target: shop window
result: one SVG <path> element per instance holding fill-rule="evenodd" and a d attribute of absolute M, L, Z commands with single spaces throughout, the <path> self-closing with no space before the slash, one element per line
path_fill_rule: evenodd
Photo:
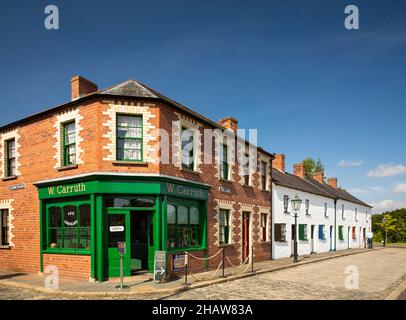
<path fill-rule="evenodd" d="M 12 177 L 16 175 L 16 156 L 15 143 L 15 139 L 10 139 L 5 142 L 6 150 L 6 177 Z"/>
<path fill-rule="evenodd" d="M 344 226 L 340 225 L 338 229 L 339 239 L 340 240 L 344 240 L 344 234 L 343 230 Z"/>
<path fill-rule="evenodd" d="M 48 249 L 58 249 L 62 251 L 80 250 L 85 251 L 89 251 L 91 242 L 91 216 L 90 205 L 86 204 L 74 204 L 70 205 L 65 205 L 53 206 L 48 209 Z"/>
<path fill-rule="evenodd" d="M 261 161 L 260 167 L 261 183 L 261 190 L 266 190 L 267 185 L 266 180 L 266 162 Z"/>
<path fill-rule="evenodd" d="M 117 115 L 117 160 L 134 161 L 142 161 L 142 146 L 143 140 L 142 133 L 143 135 L 142 120 L 142 116 Z"/>
<path fill-rule="evenodd" d="M 222 244 L 229 244 L 230 242 L 230 211 L 228 210 L 220 209 L 219 212 L 219 243 Z"/>
<path fill-rule="evenodd" d="M 286 224 L 274 224 L 274 227 L 275 241 L 280 242 L 285 242 L 287 241 L 286 234 Z"/>
<path fill-rule="evenodd" d="M 267 216 L 269 216 L 265 213 L 261 213 L 261 235 L 262 239 L 260 239 L 264 242 L 267 241 Z"/>
<path fill-rule="evenodd" d="M 299 224 L 299 240 L 305 241 L 308 240 L 308 231 L 307 224 Z"/>
<path fill-rule="evenodd" d="M 288 212 L 289 196 L 285 195 L 284 196 L 283 202 L 284 208 L 284 213 L 288 213 Z"/>
<path fill-rule="evenodd" d="M 220 148 L 220 177 L 221 179 L 228 180 L 229 178 L 229 173 L 228 154 L 228 146 L 225 144 L 223 144 Z"/>
<path fill-rule="evenodd" d="M 0 238 L 1 242 L 0 245 L 3 246 L 8 246 L 9 244 L 9 227 L 8 218 L 9 214 L 7 209 L 2 209 L 4 210 L 0 210 Z"/>
<path fill-rule="evenodd" d="M 76 164 L 76 143 L 75 139 L 76 133 L 76 129 L 75 122 L 70 122 L 63 125 L 63 166 L 67 166 Z"/>
<path fill-rule="evenodd" d="M 319 239 L 322 240 L 326 240 L 326 226 L 324 225 L 319 225 Z"/>
<path fill-rule="evenodd" d="M 310 210 L 309 212 L 310 208 L 310 203 L 309 199 L 306 199 L 305 202 L 305 211 L 306 215 L 310 215 Z"/>
<path fill-rule="evenodd" d="M 155 198 L 141 197 L 123 197 L 117 196 L 119 197 L 110 197 L 106 198 L 105 203 L 105 207 L 110 208 L 126 208 L 130 207 L 139 208 L 139 207 L 146 208 L 153 208 L 155 205 Z"/>
<path fill-rule="evenodd" d="M 194 133 L 192 129 L 182 128 L 181 140 L 182 150 L 182 168 L 187 170 L 191 170 L 191 171 L 195 170 L 194 151 Z"/>
<path fill-rule="evenodd" d="M 200 245 L 201 221 L 200 212 L 197 207 L 189 207 L 181 205 L 177 206 L 170 203 L 167 207 L 167 245 L 169 249 L 174 248 L 180 248 L 195 247 Z"/>

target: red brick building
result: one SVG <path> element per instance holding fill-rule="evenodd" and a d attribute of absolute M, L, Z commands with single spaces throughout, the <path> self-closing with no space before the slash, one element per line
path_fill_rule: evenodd
<path fill-rule="evenodd" d="M 167 266 L 170 273 L 174 273 L 173 255 L 187 251 L 201 257 L 212 256 L 224 247 L 233 265 L 241 263 L 253 254 L 255 262 L 271 258 L 270 230 L 271 222 L 271 176 L 273 155 L 258 147 L 254 154 L 249 152 L 250 143 L 232 135 L 238 127 L 237 119 L 227 118 L 217 123 L 168 98 L 139 82 L 131 80 L 105 90 L 98 90 L 95 84 L 81 77 L 73 77 L 72 82 L 72 101 L 7 125 L 0 128 L 0 239 L 0 268 L 22 272 L 39 272 L 52 265 L 58 267 L 61 276 L 85 279 L 92 278 L 101 281 L 118 275 L 117 241 L 127 242 L 127 252 L 124 259 L 125 275 L 129 275 L 136 270 L 153 270 L 154 254 L 157 250 L 167 252 Z M 206 263 L 197 260 L 191 261 L 192 271 L 217 268 L 221 257 L 218 256 Z M 250 166 L 240 165 L 237 160 L 244 153 L 250 157 Z M 221 134 L 207 135 L 214 129 L 221 130 Z M 206 144 L 213 146 L 208 152 L 205 148 Z"/>

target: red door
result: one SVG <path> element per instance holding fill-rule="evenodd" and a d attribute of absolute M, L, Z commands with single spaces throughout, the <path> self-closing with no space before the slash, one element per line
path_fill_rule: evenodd
<path fill-rule="evenodd" d="M 250 240 L 249 233 L 250 217 L 250 213 L 248 212 L 243 212 L 242 231 L 242 237 L 243 257 L 242 257 L 244 262 L 249 255 L 250 251 Z"/>

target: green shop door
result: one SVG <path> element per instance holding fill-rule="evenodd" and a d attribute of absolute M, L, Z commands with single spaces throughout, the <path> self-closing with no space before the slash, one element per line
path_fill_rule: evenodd
<path fill-rule="evenodd" d="M 118 242 L 126 242 L 126 253 L 123 258 L 123 266 L 124 276 L 131 276 L 131 245 L 129 213 L 127 212 L 123 212 L 117 213 L 109 211 L 107 217 L 108 245 L 108 271 L 109 277 L 120 277 L 120 256 L 118 253 Z"/>

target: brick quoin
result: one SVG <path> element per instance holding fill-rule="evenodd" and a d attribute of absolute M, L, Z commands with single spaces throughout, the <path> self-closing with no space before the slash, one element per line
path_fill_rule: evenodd
<path fill-rule="evenodd" d="M 8 131 L 17 129 L 19 136 L 19 176 L 11 180 L 0 180 L 0 203 L 11 200 L 12 245 L 8 248 L 0 248 L 0 269 L 29 273 L 37 273 L 40 269 L 40 229 L 38 189 L 34 186 L 35 182 L 98 172 L 145 173 L 154 173 L 171 176 L 210 185 L 208 201 L 207 251 L 193 251 L 193 255 L 201 257 L 212 256 L 222 248 L 218 243 L 218 228 L 216 218 L 216 200 L 233 201 L 232 236 L 232 243 L 224 247 L 227 255 L 233 264 L 240 264 L 242 260 L 242 207 L 252 206 L 251 218 L 252 222 L 251 236 L 255 262 L 271 259 L 271 242 L 261 242 L 260 217 L 260 208 L 270 208 L 262 213 L 268 213 L 268 236 L 270 240 L 271 208 L 271 190 L 264 191 L 260 190 L 260 171 L 254 172 L 252 186 L 242 186 L 239 165 L 233 167 L 232 181 L 220 181 L 217 175 L 217 166 L 213 164 L 200 164 L 201 172 L 188 172 L 180 169 L 173 164 L 147 163 L 140 165 L 118 165 L 111 161 L 104 160 L 109 154 L 109 150 L 105 148 L 110 142 L 108 136 L 109 128 L 104 125 L 109 119 L 107 112 L 112 104 L 147 106 L 149 111 L 154 117 L 149 120 L 152 126 L 172 132 L 172 122 L 179 120 L 179 114 L 186 118 L 201 123 L 200 131 L 203 140 L 203 129 L 213 129 L 214 127 L 159 100 L 155 101 L 136 99 L 108 99 L 96 96 L 91 99 L 79 99 L 54 112 L 30 119 L 12 126 L 0 128 L 0 137 Z M 56 162 L 55 158 L 57 142 L 55 124 L 60 113 L 75 110 L 81 118 L 80 123 L 81 128 L 80 132 L 81 164 L 69 170 L 60 171 L 55 168 Z M 76 255 L 52 254 L 43 254 L 44 269 L 49 265 L 57 266 L 61 276 L 76 279 L 89 279 L 91 266 L 90 256 Z M 206 271 L 206 265 L 203 261 L 191 260 L 191 272 Z M 208 269 L 212 270 L 217 268 L 222 258 L 221 254 L 208 262 Z M 8 189 L 18 184 L 24 184 L 24 189 L 16 190 Z M 271 156 L 264 152 L 261 156 L 269 159 L 269 173 L 271 165 Z M 231 193 L 219 192 L 220 187 L 231 189 Z M 4 144 L 0 149 L 0 158 L 4 159 Z M 272 188 L 271 177 L 269 174 L 267 182 L 270 190 Z M 157 142 L 149 142 L 152 149 Z M 171 253 L 167 259 L 171 264 Z M 0 164 L 4 169 L 4 160 Z M 72 91 L 72 95 L 78 94 Z M 170 144 L 170 156 L 172 152 Z"/>

